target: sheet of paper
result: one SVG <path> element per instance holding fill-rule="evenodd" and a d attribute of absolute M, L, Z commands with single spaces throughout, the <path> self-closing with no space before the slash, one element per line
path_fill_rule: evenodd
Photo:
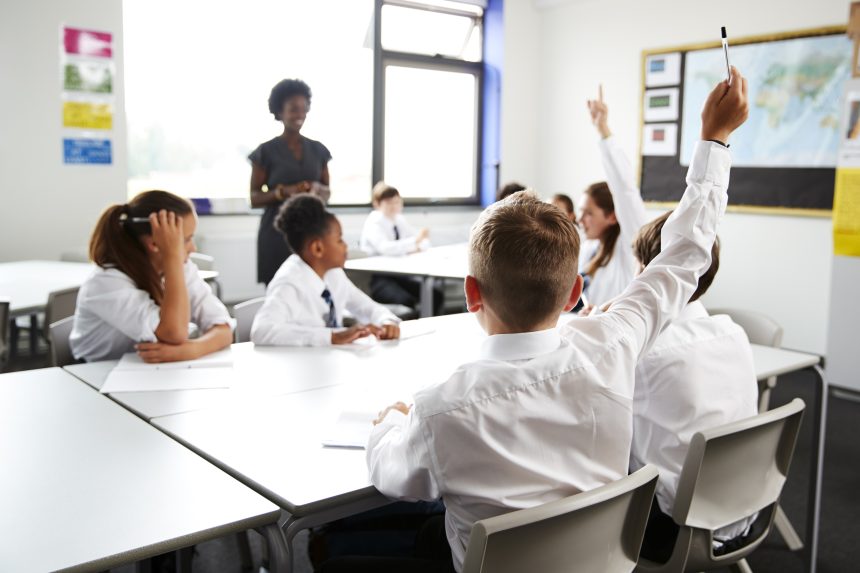
<path fill-rule="evenodd" d="M 673 156 L 677 155 L 677 139 L 678 137 L 677 124 L 671 123 L 662 123 L 660 124 L 646 124 L 643 131 L 642 154 L 646 156 Z"/>
<path fill-rule="evenodd" d="M 188 390 L 198 389 L 225 388 L 231 387 L 235 383 L 236 377 L 233 368 L 218 367 L 212 368 L 198 368 L 152 370 L 136 369 L 121 369 L 115 368 L 108 376 L 100 391 L 104 394 L 119 392 Z"/>
<path fill-rule="evenodd" d="M 645 84 L 647 88 L 655 87 L 680 85 L 681 54 L 677 52 L 676 53 L 662 54 L 647 56 L 645 64 Z"/>
<path fill-rule="evenodd" d="M 335 423 L 328 431 L 322 440 L 322 445 L 326 447 L 361 449 L 365 448 L 373 427 L 372 423 L 378 414 L 367 412 L 343 411 Z"/>
<path fill-rule="evenodd" d="M 679 116 L 679 88 L 665 88 L 663 89 L 654 89 L 646 90 L 644 96 L 644 122 L 671 121 L 676 121 Z"/>
<path fill-rule="evenodd" d="M 195 368 L 233 367 L 233 357 L 231 347 L 221 351 L 215 352 L 195 360 L 182 361 L 151 364 L 145 363 L 136 353 L 128 353 L 123 356 L 118 365 L 114 368 L 117 370 L 145 370 L 149 371 L 158 370 L 171 370 Z"/>

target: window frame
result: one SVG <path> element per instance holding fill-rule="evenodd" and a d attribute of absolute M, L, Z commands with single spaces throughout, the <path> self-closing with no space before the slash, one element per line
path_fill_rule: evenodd
<path fill-rule="evenodd" d="M 472 74 L 475 79 L 475 161 L 473 168 L 473 194 L 464 198 L 415 197 L 403 198 L 406 206 L 430 206 L 434 205 L 457 206 L 479 206 L 481 202 L 481 190 L 484 141 L 484 63 L 483 44 L 481 59 L 474 62 L 446 56 L 419 54 L 385 49 L 382 45 L 382 8 L 384 4 L 476 18 L 473 12 L 422 4 L 408 0 L 374 0 L 373 29 L 373 131 L 371 180 L 373 184 L 383 179 L 385 150 L 385 72 L 388 65 L 422 70 L 454 72 Z M 478 18 L 484 45 L 484 14 Z M 371 198 L 368 193 L 368 205 Z"/>

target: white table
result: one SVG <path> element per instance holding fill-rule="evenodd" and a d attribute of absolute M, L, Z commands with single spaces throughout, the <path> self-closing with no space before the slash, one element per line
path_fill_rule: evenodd
<path fill-rule="evenodd" d="M 820 508 L 827 409 L 828 384 L 821 366 L 821 356 L 782 349 L 756 345 L 752 345 L 754 359 L 758 380 L 764 380 L 771 377 L 806 370 L 812 373 L 816 378 L 815 403 L 812 407 L 807 406 L 807 415 L 812 415 L 813 439 L 811 456 L 809 486 L 807 502 L 807 521 L 805 551 L 807 571 L 814 573 L 817 569 L 819 530 L 820 532 Z"/>
<path fill-rule="evenodd" d="M 273 548 L 278 570 L 284 563 L 283 535 L 276 524 L 280 511 L 278 507 L 58 368 L 0 375 L 0 508 L 0 562 L 3 570 L 16 572 L 57 570 L 100 571 L 250 528 L 259 528 Z"/>
<path fill-rule="evenodd" d="M 380 274 L 418 277 L 421 281 L 420 312 L 421 318 L 433 316 L 433 290 L 436 278 L 464 279 L 468 273 L 468 246 L 463 243 L 430 248 L 426 251 L 403 256 L 375 256 L 348 260 L 344 267 L 349 270 Z"/>

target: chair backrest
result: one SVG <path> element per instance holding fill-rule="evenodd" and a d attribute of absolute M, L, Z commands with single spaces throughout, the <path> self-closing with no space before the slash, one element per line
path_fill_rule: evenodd
<path fill-rule="evenodd" d="M 650 464 L 626 478 L 586 492 L 539 506 L 479 521 L 473 526 L 462 573 L 521 573 L 525 571 L 538 571 L 542 573 L 567 573 L 574 570 L 580 573 L 615 573 L 632 571 L 636 564 L 657 480 L 657 469 Z"/>
<path fill-rule="evenodd" d="M 10 304 L 8 299 L 0 298 L 0 366 L 4 365 L 6 360 L 8 351 L 9 329 L 10 323 L 9 312 Z"/>
<path fill-rule="evenodd" d="M 236 342 L 247 342 L 251 340 L 251 329 L 253 322 L 255 316 L 265 301 L 265 297 L 259 297 L 235 305 L 233 308 L 233 315 L 236 320 L 236 327 L 235 334 Z"/>
<path fill-rule="evenodd" d="M 45 312 L 45 325 L 50 325 L 60 320 L 74 315 L 75 311 L 79 287 L 74 287 L 52 292 L 49 294 Z"/>
<path fill-rule="evenodd" d="M 50 352 L 51 362 L 53 366 L 60 367 L 75 363 L 70 347 L 69 338 L 73 328 L 74 322 L 74 316 L 70 316 L 50 324 L 48 330 L 48 339 Z"/>
<path fill-rule="evenodd" d="M 215 261 L 214 257 L 200 253 L 195 252 L 189 255 L 189 259 L 197 266 L 199 270 L 210 271 L 215 270 Z"/>
<path fill-rule="evenodd" d="M 805 406 L 802 400 L 796 399 L 788 404 L 743 420 L 724 425 L 693 435 L 679 481 L 672 518 L 682 528 L 670 562 L 686 562 L 686 570 L 697 571 L 736 561 L 751 553 L 768 534 L 791 462 Z M 766 509 L 758 520 L 766 520 L 767 526 L 738 550 L 715 557 L 712 548 L 712 531 L 731 524 Z M 687 555 L 677 555 L 681 550 Z"/>
<path fill-rule="evenodd" d="M 716 308 L 708 310 L 710 315 L 724 314 L 728 316 L 745 331 L 751 343 L 765 346 L 776 347 L 781 346 L 783 337 L 783 330 L 781 326 L 769 317 L 763 314 L 748 310 L 728 308 Z"/>

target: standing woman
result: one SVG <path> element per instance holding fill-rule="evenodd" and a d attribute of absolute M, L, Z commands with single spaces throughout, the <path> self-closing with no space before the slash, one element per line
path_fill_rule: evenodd
<path fill-rule="evenodd" d="M 282 204 L 289 198 L 300 193 L 312 193 L 327 201 L 330 196 L 328 162 L 332 159 L 329 150 L 321 143 L 304 137 L 300 133 L 310 107 L 311 91 L 308 85 L 297 79 L 285 79 L 276 84 L 271 91 L 268 102 L 269 111 L 283 124 L 283 134 L 258 146 L 249 156 L 252 166 L 250 190 L 252 208 L 265 207 L 258 234 L 257 271 L 258 282 L 269 284 L 278 269 L 291 252 L 282 235 L 274 226 L 276 216 Z"/>

